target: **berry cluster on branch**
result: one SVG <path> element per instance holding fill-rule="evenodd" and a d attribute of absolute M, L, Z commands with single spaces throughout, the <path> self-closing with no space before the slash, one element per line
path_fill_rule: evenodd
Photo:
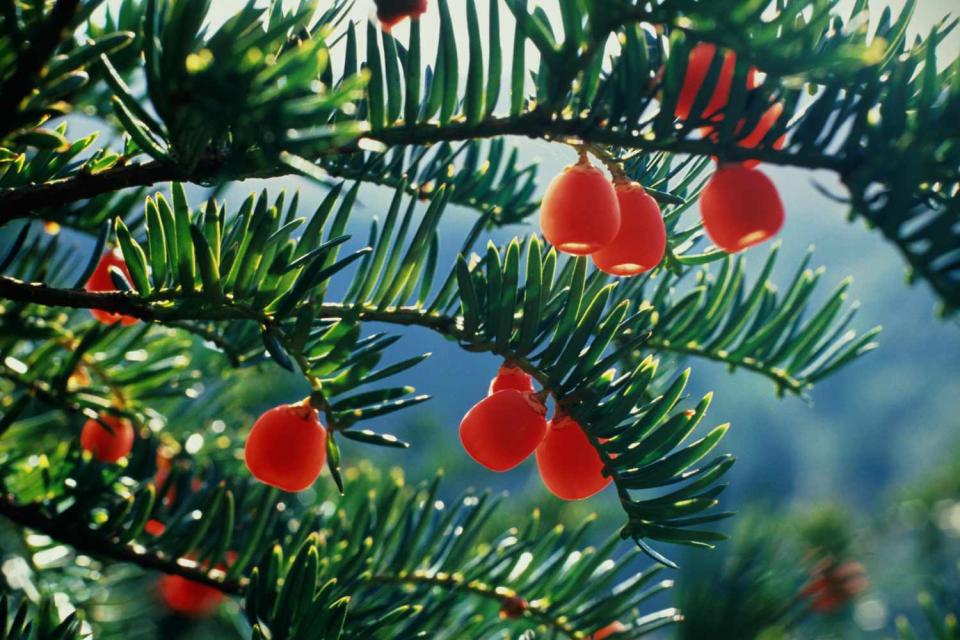
<path fill-rule="evenodd" d="M 778 233 L 785 205 L 757 162 L 835 171 L 848 189 L 852 209 L 891 239 L 949 309 L 959 306 L 955 252 L 958 172 L 955 113 L 960 97 L 957 69 L 936 73 L 935 45 L 946 24 L 912 48 L 905 43 L 909 10 L 866 33 L 860 10 L 847 21 L 813 0 L 779 3 L 769 18 L 708 2 L 560 2 L 560 23 L 523 0 L 490 0 L 486 36 L 474 0 L 453 9 L 447 0 L 379 0 L 363 36 L 350 16 L 351 2 L 247 4 L 217 28 L 207 27 L 207 4 L 175 0 L 125 0 L 103 17 L 77 2 L 58 0 L 48 10 L 13 1 L 0 18 L 0 236 L 11 241 L 0 257 L 0 387 L 11 399 L 3 404 L 0 514 L 85 553 L 168 573 L 158 589 L 169 609 L 190 615 L 210 615 L 226 593 L 243 596 L 246 628 L 254 638 L 347 637 L 461 632 L 480 638 L 513 621 L 574 638 L 634 638 L 680 619 L 672 608 L 641 615 L 644 600 L 671 584 L 649 582 L 670 561 L 654 543 L 711 547 L 724 536 L 713 529 L 731 455 L 713 456 L 727 424 L 694 438 L 712 395 L 685 409 L 686 359 L 702 358 L 765 375 L 782 392 L 798 394 L 873 348 L 876 331 L 854 332 L 846 280 L 818 306 L 810 303 L 822 273 L 803 262 L 782 290 L 771 282 L 776 247 L 750 285 L 740 253 Z M 625 517 L 623 528 L 598 552 L 580 545 L 583 532 L 541 531 L 538 516 L 496 538 L 480 538 L 491 508 L 485 495 L 440 502 L 436 485 L 415 491 L 342 464 L 340 441 L 405 449 L 407 443 L 359 424 L 426 401 L 410 385 L 380 386 L 427 356 L 383 363 L 398 336 L 368 330 L 371 323 L 420 328 L 505 361 L 485 396 L 463 417 L 459 436 L 469 456 L 492 471 L 509 471 L 533 454 L 547 489 L 563 499 L 584 499 L 613 484 Z M 305 388 L 253 421 L 240 398 L 211 396 L 209 372 L 231 368 L 228 378 L 275 365 L 300 374 Z M 252 194 L 234 211 L 215 190 L 235 180 L 301 175 L 326 187 L 327 194 L 303 217 L 299 196 Z M 570 145 L 581 155 L 536 200 L 536 167 L 524 165 L 506 136 L 525 136 Z M 366 183 L 389 186 L 394 198 L 361 244 L 345 233 Z M 479 213 L 451 268 L 440 265 L 443 215 L 456 204 Z M 225 452 L 176 440 L 175 417 L 216 424 Z M 74 108 L 100 119 L 121 140 L 70 139 L 65 116 Z M 477 248 L 491 228 L 525 221 L 539 210 L 542 234 Z M 618 537 L 636 541 L 627 556 L 646 554 L 659 564 L 642 574 L 610 560 Z M 440 15 L 435 59 L 425 64 L 421 22 Z M 190 204 L 184 182 L 216 188 L 200 207 Z M 501 25 L 512 24 L 512 57 L 506 70 Z M 82 238 L 80 250 L 61 242 L 58 228 Z M 458 43 L 453 16 L 465 16 L 467 38 Z M 341 498 L 317 480 L 326 465 Z M 59 633 L 68 638 L 78 626 L 71 617 Z M 170 182 L 169 197 L 148 187 Z M 683 222 L 699 202 L 699 221 Z"/>

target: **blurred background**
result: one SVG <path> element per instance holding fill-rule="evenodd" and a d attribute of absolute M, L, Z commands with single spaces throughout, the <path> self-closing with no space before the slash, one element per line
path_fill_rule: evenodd
<path fill-rule="evenodd" d="M 814 186 L 842 195 L 841 188 L 831 176 L 765 166 L 780 189 L 787 208 L 787 223 L 780 237 L 783 244 L 775 281 L 786 285 L 810 246 L 816 247 L 811 266 L 826 266 L 824 297 L 847 276 L 853 279 L 849 296 L 862 302 L 854 324 L 859 331 L 881 324 L 880 348 L 816 386 L 807 401 L 793 397 L 778 398 L 770 381 L 703 361 L 692 361 L 691 398 L 715 391 L 707 427 L 729 421 L 733 426 L 721 448 L 738 456 L 723 498 L 724 508 L 742 513 L 730 523 L 735 539 L 714 552 L 696 550 L 683 554 L 678 581 L 680 594 L 694 604 L 693 585 L 716 581 L 752 534 L 787 542 L 784 572 L 806 568 L 803 549 L 816 548 L 815 538 L 825 530 L 844 547 L 835 554 L 864 564 L 871 584 L 855 603 L 808 626 L 815 637 L 855 637 L 890 632 L 897 612 L 917 618 L 916 593 L 924 588 L 938 590 L 941 600 L 957 595 L 955 579 L 960 526 L 960 329 L 956 321 L 935 318 L 935 300 L 924 285 L 906 286 L 904 265 L 893 248 L 857 221 L 848 222 L 846 209 Z M 379 449 L 347 441 L 341 445 L 346 466 L 365 457 L 384 467 L 400 466 L 410 480 L 430 479 L 442 467 L 447 479 L 443 491 L 450 498 L 465 487 L 509 492 L 501 520 L 522 522 L 533 507 L 544 512 L 546 521 L 578 522 L 595 511 L 603 521 L 596 531 L 613 532 L 620 526 L 621 513 L 612 489 L 584 503 L 562 503 L 544 490 L 532 459 L 505 475 L 492 474 L 471 461 L 461 448 L 456 433 L 462 415 L 483 396 L 500 362 L 484 354 L 469 354 L 429 332 L 413 329 L 391 351 L 394 361 L 429 351 L 433 356 L 407 374 L 406 382 L 434 399 L 416 409 L 391 415 L 370 428 L 391 433 L 413 444 L 410 450 Z M 243 378 L 242 398 L 252 417 L 279 402 L 294 402 L 306 394 L 302 380 L 271 366 Z M 249 192 L 260 189 L 300 191 L 303 211 L 310 211 L 324 194 L 324 188 L 294 178 L 238 183 L 222 194 L 234 210 Z M 576 156 L 569 147 L 540 141 L 514 140 L 526 160 L 540 161 L 539 188 Z M 452 209 L 444 220 L 440 265 L 451 264 L 458 246 L 475 219 L 475 213 Z M 363 242 L 371 217 L 384 217 L 392 191 L 364 186 L 360 198 L 366 215 L 353 219 L 354 246 Z M 912 32 L 925 33 L 949 12 L 960 8 L 955 0 L 918 0 Z M 535 224 L 499 229 L 491 238 L 496 242 L 537 230 Z M 942 47 L 942 60 L 953 60 L 960 49 L 956 32 Z M 354 18 L 363 22 L 372 11 L 372 0 L 358 0 Z M 762 265 L 768 246 L 750 250 L 747 261 L 756 269 Z M 76 136 L 100 126 L 81 117 L 70 125 Z M 213 0 L 216 14 L 227 17 L 233 8 L 231 0 Z M 898 14 L 905 2 L 871 0 L 877 14 L 887 4 Z M 208 191 L 193 186 L 192 201 L 200 201 Z M 429 34 L 437 16 L 425 16 L 424 33 Z M 556 12 L 555 1 L 541 1 L 547 11 Z M 840 13 L 847 13 L 853 1 L 840 2 Z M 465 17 L 454 12 L 456 22 L 465 30 Z M 399 26 L 399 38 L 405 39 L 406 26 Z M 662 601 L 677 603 L 676 594 Z M 682 591 L 688 575 L 690 591 Z"/>

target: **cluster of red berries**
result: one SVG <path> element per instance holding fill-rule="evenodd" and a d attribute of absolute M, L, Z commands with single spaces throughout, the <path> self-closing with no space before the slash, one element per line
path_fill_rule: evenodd
<path fill-rule="evenodd" d="M 604 475 L 603 461 L 580 425 L 572 418 L 558 410 L 548 422 L 546 416 L 547 410 L 541 395 L 536 393 L 531 376 L 518 367 L 505 363 L 491 382 L 488 395 L 467 412 L 460 424 L 459 435 L 465 450 L 476 462 L 493 471 L 503 472 L 513 469 L 534 453 L 539 471 L 545 485 L 555 496 L 568 500 L 584 499 L 598 493 L 610 483 L 611 477 Z"/>
<path fill-rule="evenodd" d="M 283 405 L 267 411 L 255 423 L 246 442 L 244 456 L 248 468 L 257 479 L 269 485 L 291 492 L 302 491 L 311 485 L 320 473 L 326 460 L 326 431 L 308 400 L 295 405 Z M 81 434 L 81 445 L 100 461 L 112 463 L 129 454 L 134 441 L 134 430 L 129 421 L 104 414 L 97 420 L 88 420 Z M 115 251 L 108 251 L 101 258 L 85 286 L 87 291 L 105 292 L 117 290 L 110 275 L 110 267 L 116 268 L 129 279 L 129 272 L 121 255 Z M 91 308 L 92 315 L 100 322 L 110 325 L 117 323 L 127 326 L 137 322 L 136 318 Z M 111 429 L 105 428 L 101 422 L 107 424 Z"/>
<path fill-rule="evenodd" d="M 663 258 L 666 247 L 666 231 L 660 209 L 655 199 L 646 192 L 640 184 L 623 179 L 610 182 L 601 170 L 590 164 L 585 153 L 581 153 L 579 162 L 567 168 L 549 184 L 541 204 L 540 223 L 544 237 L 560 251 L 574 255 L 590 255 L 596 267 L 614 276 L 634 276 L 656 267 Z"/>
<path fill-rule="evenodd" d="M 428 0 L 375 0 L 375 4 L 377 9 L 377 17 L 381 24 L 384 31 L 388 31 L 395 25 L 407 17 L 414 19 L 426 12 L 428 7 Z"/>
<path fill-rule="evenodd" d="M 283 405 L 267 411 L 255 422 L 245 445 L 244 456 L 248 469 L 261 482 L 291 492 L 302 491 L 314 483 L 326 461 L 326 430 L 320 423 L 316 412 L 306 400 L 296 405 Z M 131 453 L 136 433 L 130 420 L 103 413 L 96 419 L 88 419 L 81 432 L 80 441 L 82 448 L 90 452 L 95 459 L 105 463 L 115 463 Z M 168 608 L 182 615 L 200 617 L 211 615 L 223 600 L 222 592 L 212 587 L 178 575 L 166 575 L 158 582 L 158 596 Z M 112 250 L 102 256 L 85 286 L 86 291 L 99 292 L 117 291 L 110 273 L 111 266 L 130 279 L 128 268 L 119 252 Z M 92 317 L 104 324 L 128 326 L 138 322 L 137 318 L 91 308 Z M 156 482 L 161 485 L 170 472 L 170 459 L 158 454 Z M 158 519 L 149 519 L 144 530 L 150 536 L 163 535 L 165 524 Z M 163 500 L 173 500 L 174 489 L 170 489 Z"/>
<path fill-rule="evenodd" d="M 615 276 L 634 276 L 656 267 L 663 258 L 666 247 L 666 232 L 659 205 L 639 184 L 619 177 L 612 182 L 581 153 L 579 162 L 567 168 L 550 183 L 542 200 L 540 220 L 543 236 L 560 251 L 574 255 L 590 255 L 598 269 Z M 734 163 L 722 162 L 703 190 L 700 200 L 701 215 L 707 234 L 718 247 L 729 253 L 735 253 L 767 240 L 779 231 L 784 221 L 784 207 L 776 187 L 768 177 L 757 169 L 757 159 Z M 691 112 L 718 48 L 710 43 L 699 43 L 691 52 L 674 115 L 682 120 L 698 117 L 710 122 L 700 131 L 705 139 L 718 139 L 717 127 L 723 118 L 723 110 L 728 104 L 735 73 L 736 57 L 732 51 L 725 52 L 721 71 L 703 113 L 695 116 Z M 753 129 L 736 143 L 743 148 L 756 148 L 764 141 L 783 114 L 783 104 L 774 102 L 766 110 Z M 747 89 L 756 88 L 755 70 L 751 67 L 746 78 Z M 740 121 L 735 128 L 735 135 L 741 136 L 746 122 Z M 782 149 L 786 138 L 782 136 L 771 146 Z"/>
<path fill-rule="evenodd" d="M 784 222 L 784 207 L 776 186 L 766 175 L 756 169 L 759 162 L 754 160 L 732 163 L 718 161 L 718 168 L 701 193 L 700 208 L 704 227 L 711 240 L 720 248 L 729 253 L 735 253 L 765 241 L 778 233 Z M 735 74 L 736 56 L 732 51 L 721 52 L 712 43 L 699 43 L 691 50 L 685 75 L 674 113 L 681 120 L 699 116 L 717 126 L 723 119 L 723 110 L 728 104 Z M 774 102 L 768 107 L 752 130 L 737 142 L 740 147 L 753 149 L 761 144 L 783 114 L 783 104 Z M 724 56 L 723 64 L 712 93 L 702 114 L 692 114 L 694 103 L 714 59 L 718 54 Z M 745 77 L 748 91 L 756 88 L 756 70 L 751 67 Z M 715 126 L 705 126 L 701 131 L 704 138 L 716 140 L 719 134 Z M 784 147 L 786 136 L 782 136 L 772 144 L 777 149 Z M 742 135 L 745 122 L 741 121 L 735 125 L 735 135 Z"/>

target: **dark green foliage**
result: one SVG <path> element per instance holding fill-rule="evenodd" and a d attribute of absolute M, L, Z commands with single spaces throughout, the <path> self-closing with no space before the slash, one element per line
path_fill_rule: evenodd
<path fill-rule="evenodd" d="M 496 116 L 503 70 L 498 11 L 491 11 L 490 38 L 473 17 L 475 0 L 468 2 L 467 76 L 460 79 L 453 37 L 424 71 L 418 27 L 405 45 L 371 27 L 365 53 L 359 51 L 354 27 L 349 25 L 342 76 L 329 67 L 327 39 L 341 39 L 346 3 L 336 2 L 312 22 L 307 7 L 287 12 L 246 7 L 211 35 L 200 30 L 206 5 L 129 1 L 92 30 L 104 44 L 74 46 L 67 61 L 53 62 L 58 72 L 101 54 L 105 79 L 115 95 L 115 113 L 137 149 L 174 168 L 135 171 L 137 185 L 185 175 L 195 180 L 296 171 L 313 174 L 312 166 L 340 175 L 396 185 L 405 174 L 413 188 L 441 180 L 437 172 L 455 155 L 441 148 L 431 166 L 421 166 L 426 144 L 512 134 L 578 139 L 605 145 L 614 157 L 672 150 L 740 159 L 749 154 L 774 163 L 834 170 L 843 178 L 854 211 L 898 245 L 915 275 L 931 283 L 948 310 L 957 305 L 953 193 L 957 187 L 955 112 L 958 98 L 956 64 L 936 71 L 936 45 L 955 25 L 946 22 L 908 49 L 905 34 L 913 2 L 896 19 L 886 9 L 870 30 L 862 15 L 867 3 L 859 4 L 848 21 L 832 13 L 830 3 L 806 0 L 784 4 L 775 18 L 758 18 L 765 5 L 746 3 L 738 11 L 704 2 L 656 5 L 649 11 L 625 1 L 607 0 L 593 9 L 578 3 L 563 4 L 563 41 L 542 11 L 531 14 L 519 0 L 505 3 L 516 20 L 516 42 L 530 41 L 543 58 L 534 76 L 536 100 L 527 95 L 520 56 L 510 78 L 510 117 Z M 717 141 L 695 139 L 696 119 L 676 128 L 671 114 L 693 39 L 731 45 L 740 53 L 739 75 L 754 61 L 769 77 L 754 91 L 734 91 Z M 523 172 L 512 169 L 503 175 L 504 184 L 521 178 L 513 193 L 489 185 L 496 173 L 470 156 L 476 144 L 468 144 L 462 167 L 444 182 L 457 185 L 452 199 L 493 213 L 509 222 L 532 212 Z M 750 132 L 771 99 L 782 99 L 786 112 L 757 151 L 735 147 L 735 138 Z M 124 86 L 131 52 L 137 45 L 145 50 L 147 95 L 160 118 L 158 122 Z M 21 131 L 23 145 L 63 147 L 67 144 L 61 131 Z M 816 98 L 801 110 L 801 89 L 778 80 L 786 74 L 807 81 Z M 152 38 L 109 29 L 129 28 L 139 11 Z M 357 152 L 356 144 L 366 128 L 369 142 L 386 145 L 387 151 Z M 615 35 L 624 42 L 622 52 L 605 60 L 604 44 Z M 704 104 L 720 70 L 716 64 L 699 95 Z M 441 34 L 453 32 L 450 10 L 441 10 Z M 79 103 L 95 88 L 80 84 L 69 97 Z M 109 171 L 115 161 L 107 151 L 97 162 L 98 171 Z M 785 132 L 791 137 L 782 152 L 767 146 Z M 655 35 L 644 22 L 664 24 L 667 34 Z M 114 74 L 108 58 L 124 44 Z M 36 101 L 65 107 L 40 93 Z M 670 30 L 682 16 L 685 30 Z"/>
<path fill-rule="evenodd" d="M 905 616 L 898 616 L 896 623 L 898 637 L 902 640 L 915 640 L 919 638 L 929 637 L 946 640 L 954 640 L 960 637 L 960 629 L 956 613 L 950 613 L 944 614 L 928 593 L 921 593 L 918 597 L 918 602 L 925 618 L 925 625 L 912 625 Z"/>
<path fill-rule="evenodd" d="M 745 261 L 705 246 L 702 228 L 688 221 L 714 157 L 834 171 L 848 189 L 852 211 L 890 238 L 950 311 L 960 305 L 957 210 L 959 66 L 936 67 L 936 45 L 954 26 L 944 23 L 909 47 L 904 33 L 914 4 L 869 26 L 863 1 L 846 20 L 825 0 L 754 2 L 575 0 L 558 3 L 559 20 L 524 0 L 490 0 L 484 25 L 476 0 L 431 2 L 440 19 L 436 35 L 413 22 L 406 40 L 346 18 L 353 3 L 246 3 L 218 27 L 208 26 L 209 1 L 125 0 L 96 15 L 97 3 L 0 1 L 0 228 L 11 245 L 0 254 L 0 464 L 4 515 L 51 538 L 44 545 L 193 578 L 244 599 L 243 632 L 256 638 L 498 637 L 503 600 L 518 595 L 530 603 L 514 628 L 582 638 L 616 619 L 628 625 L 621 638 L 637 637 L 679 618 L 675 610 L 639 611 L 669 581 L 650 582 L 660 567 L 634 574 L 639 553 L 671 565 L 652 542 L 713 547 L 723 476 L 734 458 L 714 453 L 728 425 L 696 433 L 712 394 L 693 404 L 684 396 L 690 373 L 680 362 L 699 357 L 764 375 L 783 393 L 799 394 L 873 348 L 876 329 L 856 334 L 844 283 L 818 302 L 820 272 L 803 263 L 781 291 L 771 281 L 776 248 L 756 277 L 747 279 Z M 616 537 L 596 552 L 585 545 L 585 528 L 571 533 L 541 526 L 538 516 L 492 537 L 483 529 L 493 501 L 471 493 L 443 506 L 435 485 L 417 490 L 364 476 L 339 451 L 344 440 L 403 449 L 408 443 L 360 424 L 428 400 L 403 382 L 383 383 L 426 358 L 384 359 L 398 335 L 367 330 L 368 323 L 424 327 L 470 351 L 492 353 L 520 365 L 583 427 L 614 482 L 626 519 L 619 536 L 637 541 L 615 565 Z M 574 145 L 643 184 L 663 207 L 669 250 L 660 268 L 630 280 L 616 280 L 544 246 L 536 235 L 477 248 L 490 228 L 525 221 L 538 209 L 536 171 L 505 138 L 520 135 Z M 328 466 L 334 481 L 295 499 L 253 482 L 239 463 L 240 429 L 252 417 L 231 398 L 233 377 L 277 374 L 284 368 L 302 380 L 283 402 L 308 396 L 329 429 Z M 736 83 L 716 140 L 701 136 L 702 117 L 677 122 L 673 114 L 691 47 L 703 39 L 737 50 Z M 127 466 L 100 466 L 73 444 L 80 422 L 113 413 L 132 419 L 140 436 Z M 256 193 L 231 210 L 214 196 L 234 179 L 304 174 L 329 189 L 304 217 L 298 195 Z M 364 183 L 388 186 L 395 197 L 361 240 L 347 235 Z M 443 214 L 457 204 L 479 212 L 454 264 L 440 264 Z M 58 622 L 43 599 L 33 622 L 21 606 L 10 636 L 71 637 L 77 617 Z M 82 289 L 104 250 L 120 250 L 130 278 L 114 270 L 115 293 L 87 293 Z M 71 139 L 62 116 L 80 108 L 120 135 Z M 786 113 L 754 151 L 736 145 L 775 99 Z M 176 419 L 199 427 L 216 419 L 208 442 L 178 443 L 165 431 Z M 96 238 L 81 250 L 39 230 L 44 220 Z M 135 327 L 104 327 L 89 319 L 87 307 L 139 317 Z M 160 487 L 155 481 L 158 448 L 182 451 Z M 693 107 L 698 114 L 708 102 L 722 65 L 713 64 Z M 186 198 L 185 182 L 216 189 L 200 208 Z M 752 63 L 767 74 L 763 85 L 747 91 L 742 81 Z M 156 539 L 143 533 L 151 517 L 167 525 Z M 540 54 L 537 68 L 527 68 L 526 47 Z M 435 57 L 422 50 L 427 36 L 437 41 Z M 463 18 L 467 38 L 457 42 L 455 22 Z"/>
<path fill-rule="evenodd" d="M 710 637 L 719 640 L 746 638 L 787 638 L 791 624 L 797 621 L 807 603 L 799 594 L 806 580 L 802 546 L 790 532 L 791 522 L 783 522 L 765 513 L 752 512 L 744 515 L 732 534 L 729 546 L 686 567 L 678 588 L 678 604 L 687 614 L 683 625 L 678 627 L 675 637 L 680 640 Z"/>
<path fill-rule="evenodd" d="M 43 598 L 38 607 L 34 607 L 24 599 L 12 611 L 7 595 L 3 593 L 0 597 L 0 640 L 71 640 L 80 638 L 80 621 L 75 614 L 69 615 L 61 622 L 53 609 L 53 601 L 48 598 Z"/>
<path fill-rule="evenodd" d="M 773 255 L 756 283 L 746 288 L 742 262 L 725 261 L 715 280 L 706 270 L 700 274 L 701 285 L 680 296 L 670 272 L 611 283 L 599 271 L 587 275 L 586 259 L 561 259 L 532 235 L 523 255 L 516 239 L 502 251 L 491 245 L 481 263 L 471 271 L 462 255 L 438 292 L 430 252 L 435 250 L 436 227 L 447 200 L 445 187 L 433 196 L 419 224 L 414 222 L 415 201 L 400 185 L 381 232 L 371 230 L 372 246 L 340 258 L 343 228 L 356 196 L 356 187 L 343 194 L 342 184 L 331 191 L 296 242 L 289 235 L 304 222 L 292 205 L 282 212 L 282 197 L 271 205 L 265 194 L 249 197 L 236 215 L 228 215 L 214 202 L 193 213 L 178 184 L 169 200 L 160 194 L 147 200 L 146 241 L 140 243 L 118 222 L 118 237 L 140 301 L 130 300 L 144 318 L 178 322 L 205 335 L 217 335 L 236 365 L 254 362 L 266 351 L 281 367 L 299 369 L 311 385 L 329 424 L 335 431 L 427 400 L 407 386 L 355 393 L 357 387 L 380 378 L 374 369 L 394 337 L 377 333 L 361 339 L 360 320 L 425 326 L 449 336 L 471 351 L 491 351 L 528 369 L 587 430 L 611 471 L 629 520 L 621 535 L 632 538 L 653 554 L 643 539 L 707 545 L 721 538 L 712 532 L 693 528 L 727 515 L 701 516 L 697 513 L 713 506 L 722 487 L 714 484 L 733 461 L 722 457 L 695 468 L 717 444 L 727 427 L 718 427 L 682 449 L 676 449 L 693 433 L 710 401 L 707 396 L 695 410 L 676 411 L 689 371 L 657 388 L 657 361 L 645 354 L 700 356 L 755 370 L 773 379 L 781 390 L 796 393 L 869 349 L 875 330 L 858 339 L 846 330 L 850 314 L 842 315 L 843 287 L 805 324 L 802 315 L 818 276 L 803 266 L 781 300 L 769 282 Z M 327 281 L 355 260 L 360 260 L 343 303 L 324 302 Z M 395 443 L 391 436 L 352 431 L 344 437 L 389 446 Z M 638 500 L 630 492 L 670 486 L 661 498 Z M 444 315 L 443 310 L 458 307 L 459 315 Z M 680 490 L 670 485 L 695 479 Z"/>

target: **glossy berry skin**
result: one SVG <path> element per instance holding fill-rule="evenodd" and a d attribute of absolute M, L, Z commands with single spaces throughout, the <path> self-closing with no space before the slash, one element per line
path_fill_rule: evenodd
<path fill-rule="evenodd" d="M 392 27 L 404 19 L 408 17 L 412 18 L 421 15 L 427 11 L 428 5 L 428 0 L 374 0 L 377 7 L 377 17 L 385 31 L 389 31 Z"/>
<path fill-rule="evenodd" d="M 691 118 L 691 112 L 701 87 L 706 80 L 717 49 L 715 44 L 700 42 L 690 52 L 682 86 L 674 111 L 677 118 L 684 120 Z M 713 92 L 702 114 L 696 114 L 696 118 L 703 117 L 713 120 L 722 117 L 722 111 L 728 103 L 735 71 L 736 55 L 731 51 L 725 51 L 721 70 L 713 87 Z M 749 68 L 746 79 L 747 89 L 755 88 L 755 69 Z"/>
<path fill-rule="evenodd" d="M 541 477 L 548 490 L 559 498 L 566 500 L 579 500 L 591 497 L 606 487 L 612 479 L 603 475 L 603 463 L 599 455 L 578 423 L 571 418 L 562 415 L 553 417 L 548 427 L 546 436 L 536 450 L 536 459 Z"/>
<path fill-rule="evenodd" d="M 305 401 L 294 405 L 282 405 L 267 411 L 255 422 L 245 443 L 244 456 L 246 464 L 252 475 L 265 484 L 290 492 L 300 492 L 311 486 L 319 475 L 326 461 L 327 453 L 326 443 L 327 431 L 319 421 L 316 411 Z"/>
<path fill-rule="evenodd" d="M 737 142 L 737 146 L 749 149 L 757 148 L 763 141 L 781 117 L 784 109 L 782 103 L 774 103 L 765 111 L 752 131 Z M 786 142 L 786 133 L 773 142 L 772 149 L 782 149 Z M 704 135 L 709 139 L 716 141 L 718 137 L 717 132 L 711 128 L 704 128 Z M 747 168 L 753 168 L 760 164 L 760 160 L 750 159 L 738 163 Z M 734 135 L 738 136 L 742 134 L 743 124 L 742 120 L 736 128 Z"/>
<path fill-rule="evenodd" d="M 151 518 L 146 523 L 144 527 L 144 532 L 151 536 L 157 537 L 163 534 L 165 530 L 165 526 L 164 523 L 156 519 Z"/>
<path fill-rule="evenodd" d="M 165 575 L 159 582 L 158 588 L 161 599 L 169 609 L 183 615 L 193 617 L 204 617 L 212 615 L 224 598 L 223 592 L 199 582 L 193 581 L 178 575 Z"/>
<path fill-rule="evenodd" d="M 624 632 L 628 629 L 625 625 L 618 621 L 615 621 L 594 632 L 590 637 L 591 640 L 605 640 L 615 634 Z"/>
<path fill-rule="evenodd" d="M 616 194 L 612 184 L 601 170 L 591 165 L 585 160 L 566 168 L 548 186 L 541 204 L 540 219 L 541 229 L 545 238 L 560 251 L 574 255 L 588 255 L 610 243 L 616 236 L 620 226 L 620 212 Z"/>
<path fill-rule="evenodd" d="M 131 277 L 128 268 L 119 253 L 115 251 L 107 251 L 101 258 L 84 287 L 87 292 L 108 292 L 117 291 L 109 272 L 109 267 L 116 267 L 131 281 Z M 129 326 L 138 322 L 137 318 L 96 309 L 90 309 L 91 313 L 95 319 L 103 324 L 108 325 L 119 323 L 123 326 Z"/>
<path fill-rule="evenodd" d="M 504 472 L 516 467 L 531 454 L 542 440 L 546 431 L 545 406 L 534 394 L 521 392 L 514 389 L 506 389 L 489 395 L 471 408 L 461 421 L 459 435 L 465 450 L 476 462 L 493 471 Z"/>
<path fill-rule="evenodd" d="M 86 422 L 81 432 L 80 440 L 82 448 L 91 452 L 94 458 L 104 463 L 114 463 L 129 454 L 132 449 L 135 435 L 133 427 L 129 420 L 106 414 L 101 414 L 98 419 L 110 426 L 112 433 L 96 420 L 91 419 Z"/>
<path fill-rule="evenodd" d="M 782 103 L 774 103 L 764 113 L 753 130 L 736 144 L 741 147 L 752 149 L 757 148 L 763 141 L 767 135 L 773 128 L 782 115 L 784 109 Z M 777 149 L 782 149 L 786 142 L 786 136 L 785 134 L 773 142 L 772 148 Z M 753 168 L 760 164 L 759 160 L 752 159 L 740 163 L 747 168 Z M 742 123 L 738 130 L 742 128 Z"/>
<path fill-rule="evenodd" d="M 497 374 L 491 381 L 488 392 L 488 395 L 507 389 L 512 389 L 523 392 L 535 392 L 532 377 L 520 368 L 504 363 L 499 369 Z"/>
<path fill-rule="evenodd" d="M 777 189 L 771 180 L 760 171 L 735 164 L 720 166 L 701 193 L 700 204 L 701 214 L 707 234 L 718 247 L 729 253 L 735 253 L 765 241 L 778 233 L 784 222 L 784 207 Z"/>
<path fill-rule="evenodd" d="M 613 241 L 591 255 L 594 263 L 600 270 L 615 276 L 634 276 L 652 269 L 660 263 L 666 250 L 666 230 L 659 206 L 654 198 L 647 193 L 639 183 L 633 182 L 616 184 L 616 189 L 621 215 L 621 224 L 619 232 Z"/>

